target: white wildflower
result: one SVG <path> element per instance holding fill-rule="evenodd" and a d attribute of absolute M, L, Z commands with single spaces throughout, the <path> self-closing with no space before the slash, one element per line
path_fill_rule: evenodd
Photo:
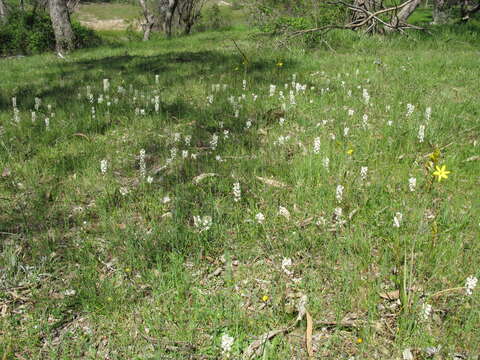
<path fill-rule="evenodd" d="M 140 150 L 139 162 L 140 176 L 143 178 L 145 178 L 146 174 L 146 169 L 145 154 L 145 150 L 143 149 Z"/>
<path fill-rule="evenodd" d="M 282 270 L 286 275 L 291 276 L 293 275 L 293 271 L 292 271 L 289 269 L 292 265 L 292 260 L 289 258 L 284 258 L 283 257 L 281 266 Z"/>
<path fill-rule="evenodd" d="M 343 134 L 345 138 L 346 137 L 347 137 L 349 133 L 350 128 L 349 127 L 345 127 L 344 130 Z"/>
<path fill-rule="evenodd" d="M 237 202 L 241 200 L 241 189 L 240 184 L 239 182 L 235 182 L 233 186 L 233 189 L 234 201 Z"/>
<path fill-rule="evenodd" d="M 465 290 L 467 295 L 472 295 L 473 291 L 477 285 L 478 280 L 477 278 L 473 276 L 469 276 L 466 280 L 465 285 Z"/>
<path fill-rule="evenodd" d="M 183 150 L 182 153 L 182 158 L 184 159 L 188 158 L 189 154 L 188 150 Z"/>
<path fill-rule="evenodd" d="M 343 209 L 339 207 L 338 207 L 334 209 L 334 217 L 337 222 L 341 219 L 343 211 Z"/>
<path fill-rule="evenodd" d="M 408 103 L 407 106 L 407 111 L 406 116 L 409 117 L 412 115 L 415 109 L 415 106 L 412 104 Z"/>
<path fill-rule="evenodd" d="M 420 143 L 423 143 L 425 135 L 425 125 L 420 125 L 417 137 Z"/>
<path fill-rule="evenodd" d="M 155 76 L 155 84 L 157 84 L 158 86 L 159 82 L 160 76 L 157 74 Z"/>
<path fill-rule="evenodd" d="M 37 112 L 33 111 L 31 113 L 31 120 L 33 124 L 36 120 L 36 113 Z"/>
<path fill-rule="evenodd" d="M 49 128 L 50 122 L 49 118 L 45 118 L 44 123 L 45 121 L 45 126 L 48 131 Z"/>
<path fill-rule="evenodd" d="M 209 230 L 212 224 L 212 220 L 211 216 L 202 216 L 204 217 L 198 216 L 194 216 L 193 218 L 195 227 L 199 228 L 200 232 L 206 231 Z"/>
<path fill-rule="evenodd" d="M 154 104 L 155 108 L 155 112 L 159 112 L 160 106 L 160 98 L 159 96 L 155 96 Z"/>
<path fill-rule="evenodd" d="M 165 204 L 169 203 L 171 200 L 171 198 L 167 195 L 168 196 L 164 196 L 162 199 L 162 203 Z"/>
<path fill-rule="evenodd" d="M 100 161 L 100 166 L 101 172 L 102 174 L 106 174 L 108 166 L 108 161 L 105 159 L 104 159 Z"/>
<path fill-rule="evenodd" d="M 296 101 L 295 97 L 294 92 L 293 90 L 290 90 L 289 94 L 290 104 L 292 105 L 296 105 Z"/>
<path fill-rule="evenodd" d="M 283 207 L 284 206 L 279 206 L 279 210 L 278 214 L 288 220 L 290 219 L 290 213 L 287 208 Z"/>
<path fill-rule="evenodd" d="M 252 121 L 250 120 L 248 120 L 245 125 L 245 129 L 249 129 L 251 127 L 252 123 Z"/>
<path fill-rule="evenodd" d="M 341 185 L 337 185 L 336 190 L 336 199 L 338 202 L 342 202 L 343 196 L 343 194 L 344 186 Z"/>
<path fill-rule="evenodd" d="M 314 142 L 313 151 L 315 154 L 319 154 L 320 152 L 320 138 L 318 137 L 314 139 Z"/>
<path fill-rule="evenodd" d="M 394 227 L 399 228 L 401 224 L 403 218 L 403 214 L 399 212 L 397 212 L 394 217 L 393 224 Z"/>
<path fill-rule="evenodd" d="M 257 213 L 255 217 L 255 218 L 259 224 L 263 224 L 265 220 L 265 216 L 261 213 Z"/>
<path fill-rule="evenodd" d="M 370 96 L 367 89 L 364 88 L 362 94 L 365 104 L 368 105 L 370 100 Z"/>
<path fill-rule="evenodd" d="M 17 123 L 21 122 L 20 121 L 20 113 L 18 108 L 14 108 L 13 110 L 14 114 L 14 121 Z"/>
<path fill-rule="evenodd" d="M 234 343 L 234 338 L 229 336 L 228 334 L 223 334 L 221 340 L 222 355 L 230 356 L 229 355 L 232 349 L 232 347 Z"/>
<path fill-rule="evenodd" d="M 190 144 L 192 137 L 191 135 L 187 135 L 184 137 L 184 141 L 186 146 L 190 146 Z"/>
<path fill-rule="evenodd" d="M 362 124 L 364 129 L 368 128 L 368 118 L 369 118 L 367 114 L 364 114 L 362 118 Z"/>
<path fill-rule="evenodd" d="M 282 126 L 284 125 L 285 119 L 286 118 L 280 117 L 279 120 L 279 125 Z"/>
<path fill-rule="evenodd" d="M 330 159 L 327 157 L 325 157 L 322 162 L 324 167 L 328 172 L 329 169 Z"/>
<path fill-rule="evenodd" d="M 407 348 L 403 350 L 402 355 L 403 360 L 414 360 L 414 357 L 410 349 L 408 348 Z"/>
<path fill-rule="evenodd" d="M 213 150 L 215 150 L 217 146 L 218 142 L 218 136 L 215 134 L 213 134 L 211 139 L 210 141 L 210 145 Z"/>
<path fill-rule="evenodd" d="M 361 167 L 360 172 L 361 179 L 364 181 L 366 180 L 368 171 L 368 167 Z"/>
<path fill-rule="evenodd" d="M 242 87 L 245 92 L 247 86 L 247 82 L 246 79 L 243 79 L 242 83 Z"/>
<path fill-rule="evenodd" d="M 432 306 L 429 304 L 426 303 L 422 304 L 421 314 L 420 315 L 423 321 L 424 319 L 425 321 L 429 319 L 432 313 Z"/>
<path fill-rule="evenodd" d="M 41 105 L 41 99 L 37 97 L 35 97 L 35 106 L 34 106 L 36 111 L 38 111 Z"/>
<path fill-rule="evenodd" d="M 108 92 L 110 87 L 109 79 L 103 79 L 103 90 L 104 92 Z"/>
<path fill-rule="evenodd" d="M 416 178 L 412 177 L 410 178 L 409 179 L 409 190 L 412 192 L 414 192 L 416 188 Z"/>
<path fill-rule="evenodd" d="M 425 111 L 425 121 L 428 123 L 430 120 L 432 111 L 431 107 L 427 107 Z"/>
<path fill-rule="evenodd" d="M 121 187 L 120 186 L 119 191 L 122 196 L 126 196 L 129 192 L 129 189 L 126 187 Z"/>
<path fill-rule="evenodd" d="M 276 86 L 272 84 L 271 83 L 269 91 L 269 95 L 270 97 L 274 96 L 276 90 Z"/>

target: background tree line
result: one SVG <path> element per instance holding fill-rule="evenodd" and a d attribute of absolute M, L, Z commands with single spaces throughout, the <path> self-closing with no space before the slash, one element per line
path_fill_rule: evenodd
<path fill-rule="evenodd" d="M 265 32 L 278 35 L 284 34 L 306 38 L 313 37 L 319 32 L 338 28 L 371 33 L 403 32 L 408 28 L 423 29 L 407 22 L 410 16 L 422 5 L 432 7 L 433 24 L 445 24 L 451 21 L 466 22 L 480 11 L 480 0 L 406 0 L 402 1 L 388 0 L 244 0 L 241 4 L 249 15 L 250 22 Z M 8 46 L 19 51 L 54 48 L 60 53 L 79 47 L 95 44 L 100 40 L 94 33 L 71 20 L 71 15 L 81 0 L 4 0 L 0 0 L 0 53 L 5 53 Z M 163 32 L 167 38 L 178 32 L 188 35 L 201 18 L 206 3 L 210 2 L 209 9 L 215 18 L 213 22 L 222 22 L 217 3 L 207 0 L 126 0 L 126 2 L 137 4 L 142 18 L 140 25 L 143 32 L 143 40 L 148 40 L 153 32 Z M 232 4 L 239 6 L 238 0 Z"/>

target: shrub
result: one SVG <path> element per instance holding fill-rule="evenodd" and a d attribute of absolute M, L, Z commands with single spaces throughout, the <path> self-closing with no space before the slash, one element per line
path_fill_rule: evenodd
<path fill-rule="evenodd" d="M 303 30 L 327 25 L 342 24 L 346 21 L 347 13 L 342 7 L 330 4 L 325 0 L 314 1 L 300 0 L 291 1 L 283 0 L 255 0 L 250 3 L 249 11 L 250 15 L 250 20 L 254 25 L 258 26 L 261 31 L 277 35 L 290 31 Z M 317 35 L 311 34 L 304 38 L 307 44 L 315 43 Z"/>
<path fill-rule="evenodd" d="M 55 38 L 49 15 L 45 13 L 36 13 L 29 11 L 15 11 L 10 14 L 6 23 L 0 26 L 0 55 L 25 54 L 34 54 L 54 50 L 55 46 Z M 93 31 L 84 27 L 79 24 L 74 22 L 72 28 L 75 35 L 75 47 L 79 48 L 98 45 L 100 40 Z"/>
<path fill-rule="evenodd" d="M 229 16 L 222 12 L 218 4 L 213 4 L 213 5 L 205 9 L 201 15 L 200 21 L 195 25 L 195 31 L 219 30 L 225 30 L 231 27 L 231 20 Z"/>

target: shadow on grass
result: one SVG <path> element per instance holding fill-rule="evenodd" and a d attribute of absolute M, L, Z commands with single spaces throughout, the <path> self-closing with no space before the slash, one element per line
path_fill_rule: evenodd
<path fill-rule="evenodd" d="M 242 57 L 235 53 L 229 54 L 213 50 L 194 51 L 174 51 L 151 56 L 131 55 L 127 53 L 97 58 L 67 62 L 60 62 L 44 71 L 42 75 L 46 87 L 38 87 L 33 84 L 20 84 L 15 94 L 0 94 L 0 107 L 9 111 L 11 107 L 11 95 L 17 96 L 25 110 L 33 107 L 34 97 L 41 97 L 45 103 L 57 103 L 57 107 L 74 112 L 78 102 L 78 92 L 85 94 L 85 87 L 89 85 L 96 88 L 101 88 L 103 78 L 109 78 L 114 85 L 121 83 L 123 87 L 131 84 L 137 89 L 154 84 L 156 74 L 160 75 L 160 85 L 167 93 L 170 86 L 179 88 L 188 93 L 189 83 L 198 80 L 202 87 L 206 83 L 222 82 L 221 77 L 226 75 L 230 77 L 223 81 L 231 84 L 232 77 L 236 77 L 239 87 L 244 76 Z M 31 199 L 25 208 L 10 212 L 0 229 L 2 231 L 32 235 L 46 232 L 51 228 L 60 228 L 65 231 L 79 225 L 70 220 L 69 210 L 60 204 L 60 180 L 75 172 L 81 172 L 83 168 L 89 166 L 89 161 L 83 161 L 72 166 L 64 166 L 57 169 L 59 160 L 50 164 L 45 163 L 44 167 L 54 179 L 49 180 L 49 190 L 38 189 L 31 194 Z M 224 108 L 207 108 L 200 110 L 184 99 L 180 97 L 162 105 L 164 111 L 171 117 L 186 119 L 215 119 L 224 115 Z M 255 87 L 266 86 L 274 81 L 278 82 L 277 74 L 273 71 L 275 63 L 268 59 L 261 59 L 249 64 L 246 73 L 250 81 L 255 83 Z M 196 121 L 192 133 L 197 134 L 208 134 L 221 131 L 211 122 Z M 168 179 L 169 186 L 191 180 L 191 171 L 181 168 Z M 212 166 L 212 161 L 201 157 L 194 168 L 199 171 Z M 101 129 L 88 128 L 90 134 L 102 133 L 113 127 L 119 126 L 118 122 L 111 122 Z M 227 118 L 225 124 L 230 127 L 232 134 L 240 134 L 242 127 L 238 125 L 232 117 L 232 125 Z M 64 141 L 69 134 L 58 134 L 58 139 L 51 140 L 52 146 L 58 146 L 58 140 Z M 257 148 L 260 144 L 258 138 L 248 142 L 248 148 Z M 72 113 L 69 121 L 75 120 L 75 116 L 83 115 Z M 67 131 L 78 132 L 77 128 L 72 127 Z M 30 153 L 29 157 L 35 157 L 35 153 Z M 292 61 L 289 66 L 296 66 Z M 96 157 L 92 152 L 89 157 Z M 116 114 L 112 108 L 112 116 Z M 59 193 L 57 201 L 55 193 Z"/>

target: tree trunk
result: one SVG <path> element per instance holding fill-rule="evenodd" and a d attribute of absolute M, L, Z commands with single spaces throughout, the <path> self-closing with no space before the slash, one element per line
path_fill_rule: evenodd
<path fill-rule="evenodd" d="M 392 26 L 390 27 L 385 27 L 385 31 L 390 32 L 394 30 L 399 26 L 402 24 L 406 23 L 406 22 L 411 15 L 417 8 L 420 4 L 422 0 L 411 0 L 411 2 L 403 7 L 393 18 L 390 24 Z"/>
<path fill-rule="evenodd" d="M 189 35 L 191 32 L 191 30 L 193 23 L 192 23 L 189 21 L 185 23 L 184 32 L 185 35 Z"/>
<path fill-rule="evenodd" d="M 143 13 L 145 19 L 145 23 L 142 26 L 144 32 L 143 41 L 148 41 L 150 37 L 151 32 L 155 24 L 155 18 L 148 8 L 146 3 L 145 0 L 139 0 L 140 6 L 142 7 Z"/>
<path fill-rule="evenodd" d="M 351 16 L 351 23 L 360 23 L 365 20 L 368 16 L 368 14 L 360 9 L 362 9 L 371 13 L 372 13 L 381 8 L 381 0 L 355 0 L 353 5 L 359 10 L 355 10 Z M 373 26 L 376 26 L 375 20 L 371 18 L 371 20 L 364 24 L 363 26 L 369 29 Z M 373 30 L 375 29 L 370 29 Z"/>
<path fill-rule="evenodd" d="M 5 0 L 0 0 L 0 24 L 6 23 L 8 14 L 8 9 L 4 1 Z"/>
<path fill-rule="evenodd" d="M 448 0 L 434 0 L 433 17 L 433 23 L 436 24 L 446 24 L 450 18 L 451 16 L 452 11 L 452 7 Z"/>
<path fill-rule="evenodd" d="M 70 20 L 69 12 L 68 12 L 66 0 L 49 0 L 49 7 L 50 15 L 55 36 L 56 44 L 56 50 L 59 52 L 67 51 L 73 49 L 74 45 L 74 36 Z"/>
<path fill-rule="evenodd" d="M 162 9 L 164 13 L 164 18 L 163 29 L 167 37 L 171 37 L 172 33 L 172 26 L 173 16 L 176 8 L 178 4 L 178 0 L 168 0 L 168 1 L 165 5 L 164 9 Z"/>

